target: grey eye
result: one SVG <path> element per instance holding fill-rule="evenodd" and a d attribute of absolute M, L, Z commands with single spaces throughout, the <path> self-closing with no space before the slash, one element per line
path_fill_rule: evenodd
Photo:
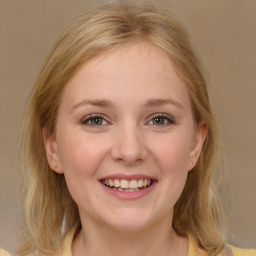
<path fill-rule="evenodd" d="M 89 116 L 91 117 L 84 118 L 81 122 L 81 124 L 86 125 L 93 126 L 97 126 L 106 125 L 107 123 L 107 122 L 103 117 L 99 116 Z"/>
<path fill-rule="evenodd" d="M 88 121 L 89 124 L 92 125 L 102 125 L 103 123 L 103 119 L 99 117 L 92 117 L 94 118 L 90 118 Z"/>
<path fill-rule="evenodd" d="M 165 115 L 159 115 L 157 116 L 156 116 L 150 120 L 149 124 L 152 125 L 162 126 L 170 124 L 174 124 L 174 120 L 170 117 Z"/>
<path fill-rule="evenodd" d="M 164 117 L 157 117 L 152 120 L 152 121 L 154 125 L 162 125 L 166 124 L 166 120 L 167 121 Z"/>

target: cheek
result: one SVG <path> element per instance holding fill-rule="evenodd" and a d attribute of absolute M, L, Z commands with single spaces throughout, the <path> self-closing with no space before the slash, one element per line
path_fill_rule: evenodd
<path fill-rule="evenodd" d="M 77 171 L 81 169 L 87 169 L 93 171 L 93 169 L 88 166 L 93 165 L 100 161 L 101 157 L 104 151 L 104 147 L 102 147 L 102 140 L 95 138 L 91 136 L 86 136 L 81 133 L 77 132 L 77 133 L 69 135 L 65 135 L 60 138 L 61 143 L 60 146 L 60 151 L 59 149 L 61 159 L 63 166 L 64 172 L 70 170 L 71 168 L 74 172 L 77 168 Z"/>
<path fill-rule="evenodd" d="M 185 133 L 172 133 L 174 134 L 164 136 L 157 142 L 159 143 L 153 142 L 152 145 L 152 152 L 154 155 L 156 160 L 161 167 L 162 170 L 169 173 L 173 173 L 177 172 L 178 173 L 183 170 L 183 171 L 187 171 L 190 154 L 191 146 L 191 140 L 189 135 Z M 158 142 L 161 141 L 161 143 Z"/>
<path fill-rule="evenodd" d="M 164 142 L 153 148 L 154 155 L 160 170 L 160 176 L 162 183 L 163 193 L 169 196 L 163 195 L 165 202 L 168 207 L 173 207 L 179 198 L 184 188 L 187 179 L 189 158 L 190 156 L 191 141 L 186 134 L 173 134 L 173 136 L 165 136 L 167 138 L 160 140 Z"/>
<path fill-rule="evenodd" d="M 60 150 L 60 154 L 63 171 L 68 185 L 77 186 L 77 185 L 84 186 L 89 181 L 96 178 L 97 171 L 105 155 L 107 150 L 101 140 L 96 138 L 85 136 L 82 134 L 76 133 L 76 135 L 70 136 L 63 136 L 61 141 Z"/>
<path fill-rule="evenodd" d="M 97 179 L 97 171 L 100 167 L 102 161 L 107 151 L 102 144 L 102 140 L 90 137 L 86 137 L 82 134 L 77 133 L 75 136 L 63 136 L 61 142 L 60 149 L 60 153 L 63 170 L 67 186 L 70 193 L 75 202 L 80 206 L 86 201 L 89 208 L 92 206 L 90 204 L 91 192 L 94 188 L 92 187 Z"/>
<path fill-rule="evenodd" d="M 168 189 L 177 192 L 177 194 L 180 194 L 183 189 L 184 186 L 187 178 L 188 170 L 188 161 L 189 153 L 186 148 L 182 147 L 184 146 L 174 145 L 173 143 L 172 147 L 167 147 L 168 151 L 166 151 L 162 152 L 160 161 L 162 162 L 158 164 L 162 166 L 160 168 L 162 171 L 162 176 L 167 180 L 166 184 L 169 186 Z"/>

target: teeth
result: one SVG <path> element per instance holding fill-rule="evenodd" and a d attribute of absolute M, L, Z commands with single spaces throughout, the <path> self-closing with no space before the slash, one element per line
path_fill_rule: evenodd
<path fill-rule="evenodd" d="M 133 188 L 138 188 L 138 185 L 136 180 L 131 180 L 130 182 L 130 186 L 128 187 Z"/>
<path fill-rule="evenodd" d="M 117 188 L 113 188 L 113 189 L 124 192 L 135 192 L 140 190 L 137 188 L 133 189 L 129 188 L 131 189 L 127 188 L 129 189 Z"/>
<path fill-rule="evenodd" d="M 109 182 L 109 186 L 113 187 L 114 185 L 113 181 L 110 179 Z"/>
<path fill-rule="evenodd" d="M 142 180 L 144 179 L 135 180 L 135 179 L 128 181 L 130 180 L 121 179 L 123 180 L 113 179 L 106 179 L 101 182 L 105 185 L 111 187 L 116 190 L 123 191 L 125 190 L 126 191 L 132 192 L 137 191 L 140 189 L 138 188 L 147 187 L 151 184 L 151 180 L 147 179 Z"/>
<path fill-rule="evenodd" d="M 143 187 L 144 184 L 142 179 L 140 179 L 137 184 L 139 188 L 140 187 Z"/>
<path fill-rule="evenodd" d="M 114 182 L 114 187 L 118 187 L 116 188 L 120 187 L 120 183 L 119 180 L 115 179 Z"/>
<path fill-rule="evenodd" d="M 123 180 L 122 178 L 120 186 L 122 187 L 120 188 L 128 188 L 129 186 L 129 182 L 127 180 Z"/>

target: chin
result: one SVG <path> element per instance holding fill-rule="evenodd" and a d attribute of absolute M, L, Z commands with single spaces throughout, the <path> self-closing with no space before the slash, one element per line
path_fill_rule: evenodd
<path fill-rule="evenodd" d="M 141 211 L 128 209 L 120 211 L 113 213 L 112 211 L 111 216 L 108 216 L 107 220 L 106 218 L 103 220 L 107 226 L 117 231 L 136 232 L 144 230 L 154 222 L 154 220 L 144 212 L 143 214 Z"/>

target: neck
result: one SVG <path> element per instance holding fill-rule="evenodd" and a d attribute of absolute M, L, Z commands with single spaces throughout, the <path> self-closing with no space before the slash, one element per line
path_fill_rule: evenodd
<path fill-rule="evenodd" d="M 72 246 L 72 251 L 74 256 L 87 255 L 89 256 L 94 255 L 119 256 L 119 255 L 126 256 L 134 255 L 135 256 L 156 256 L 154 255 L 163 256 L 170 256 L 179 255 L 183 256 L 187 255 L 188 247 L 188 243 L 187 238 L 183 238 L 178 236 L 173 229 L 169 221 L 170 225 L 166 225 L 167 221 L 161 221 L 161 223 L 156 223 L 142 230 L 132 231 L 112 230 L 114 229 L 101 225 L 89 225 L 89 223 L 85 223 L 85 224 L 75 239 Z"/>

